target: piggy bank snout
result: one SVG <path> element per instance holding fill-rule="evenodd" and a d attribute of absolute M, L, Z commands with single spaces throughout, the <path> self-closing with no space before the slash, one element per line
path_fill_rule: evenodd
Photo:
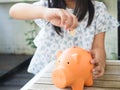
<path fill-rule="evenodd" d="M 67 79 L 66 72 L 65 71 L 67 70 L 61 69 L 55 69 L 52 74 L 52 80 L 55 85 L 60 88 L 65 88 L 67 85 Z"/>

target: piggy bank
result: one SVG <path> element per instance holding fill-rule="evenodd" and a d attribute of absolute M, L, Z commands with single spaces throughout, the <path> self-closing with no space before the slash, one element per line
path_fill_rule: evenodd
<path fill-rule="evenodd" d="M 91 54 L 87 51 L 79 47 L 72 47 L 67 49 L 62 52 L 63 51 L 58 52 L 57 57 L 56 66 L 53 71 L 52 74 L 52 80 L 55 86 L 59 88 L 63 88 L 70 87 L 73 89 L 71 90 L 83 90 L 84 86 L 92 86 L 93 84 L 92 70 L 93 66 L 94 65 L 90 64 L 90 60 L 92 60 Z"/>

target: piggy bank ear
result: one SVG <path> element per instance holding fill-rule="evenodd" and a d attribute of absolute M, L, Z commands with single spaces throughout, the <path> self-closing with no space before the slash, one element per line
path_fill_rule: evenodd
<path fill-rule="evenodd" d="M 73 58 L 76 62 L 77 63 L 79 64 L 80 60 L 80 55 L 78 54 L 73 54 L 72 56 L 72 60 Z"/>
<path fill-rule="evenodd" d="M 62 53 L 62 51 L 58 51 L 56 56 L 57 58 L 58 60 L 58 58 Z"/>

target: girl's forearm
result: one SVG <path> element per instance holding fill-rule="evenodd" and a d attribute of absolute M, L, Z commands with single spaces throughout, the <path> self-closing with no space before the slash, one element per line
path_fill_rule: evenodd
<path fill-rule="evenodd" d="M 22 3 L 18 3 L 20 4 L 16 4 L 11 7 L 9 11 L 10 16 L 16 19 L 20 19 L 27 20 L 31 19 L 44 18 L 44 15 L 47 8 L 48 10 L 48 8 L 40 6 L 36 6 L 32 4 Z"/>
<path fill-rule="evenodd" d="M 94 50 L 100 54 L 96 55 L 100 58 L 101 61 L 102 59 L 101 63 L 102 61 L 104 68 L 105 66 L 106 55 L 104 43 L 105 37 L 105 33 L 103 32 L 104 33 L 100 33 L 95 36 L 93 45 L 92 50 Z"/>
<path fill-rule="evenodd" d="M 100 34 L 95 35 L 93 43 L 92 49 L 95 48 L 99 48 L 104 49 L 105 48 L 104 44 L 105 46 L 105 33 L 103 31 L 102 33 L 98 33 Z"/>

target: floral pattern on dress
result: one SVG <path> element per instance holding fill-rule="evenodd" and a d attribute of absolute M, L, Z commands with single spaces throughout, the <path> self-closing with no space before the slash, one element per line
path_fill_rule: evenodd
<path fill-rule="evenodd" d="M 93 41 L 95 35 L 99 33 L 104 32 L 117 28 L 119 24 L 118 24 L 117 20 L 108 13 L 106 7 L 103 2 L 94 1 L 95 11 L 95 13 L 93 21 L 89 27 L 86 27 L 88 18 L 88 14 L 87 13 L 85 17 L 81 22 L 80 21 L 78 26 L 75 30 L 75 34 L 74 36 L 70 35 L 69 31 L 65 30 L 62 28 L 63 33 L 63 37 L 59 36 L 53 29 L 54 29 L 52 25 L 46 21 L 42 19 L 36 19 L 35 21 L 37 25 L 41 28 L 40 32 L 39 32 L 34 41 L 34 42 L 37 47 L 36 51 L 32 59 L 28 69 L 28 72 L 36 74 L 42 70 L 46 65 L 52 61 L 56 60 L 56 54 L 58 50 L 63 50 L 70 47 L 74 46 L 78 46 L 84 49 L 89 50 L 91 49 Z M 47 6 L 47 2 L 43 0 L 40 0 L 40 1 L 33 4 L 34 5 L 38 5 Z M 65 9 L 67 10 L 71 13 L 73 13 L 73 9 Z"/>

